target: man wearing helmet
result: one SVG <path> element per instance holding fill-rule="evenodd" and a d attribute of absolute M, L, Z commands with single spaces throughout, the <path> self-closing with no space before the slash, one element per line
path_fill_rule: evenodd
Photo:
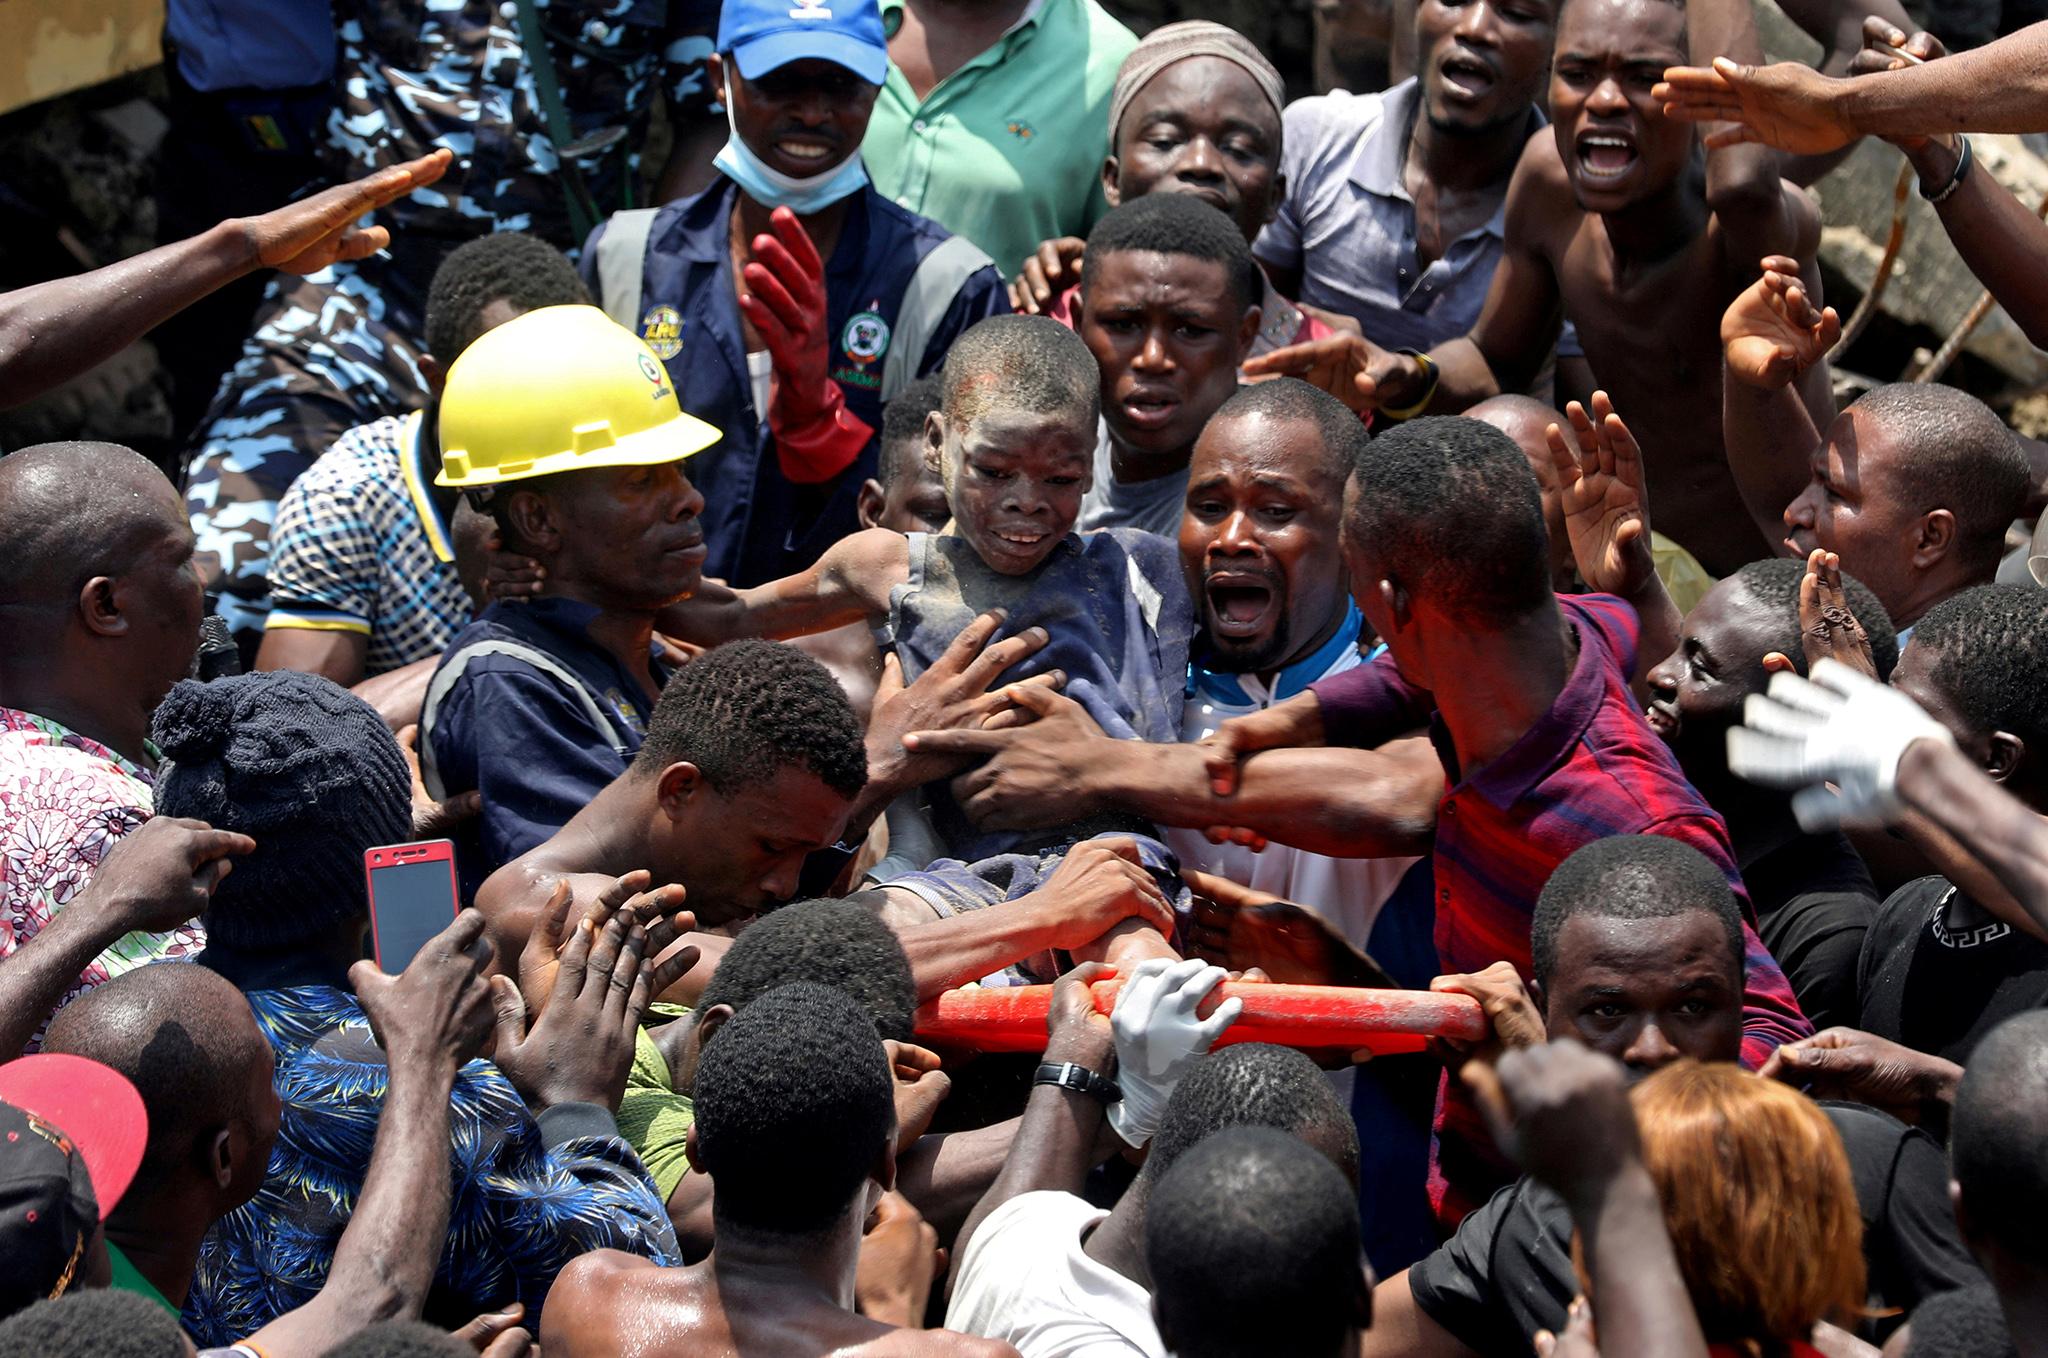
<path fill-rule="evenodd" d="M 461 488 L 478 509 L 494 518 L 507 547 L 541 564 L 539 596 L 518 604 L 493 604 L 455 638 L 430 682 L 421 716 L 423 776 L 436 798 L 473 789 L 481 792 L 484 811 L 457 842 L 465 898 L 495 867 L 547 838 L 624 770 L 642 743 L 648 717 L 670 673 L 652 642 L 655 614 L 698 588 L 705 551 L 698 517 L 704 502 L 682 469 L 682 460 L 718 439 L 720 431 L 682 411 L 665 370 L 643 342 L 590 306 L 553 306 L 527 313 L 479 337 L 450 369 L 441 408 L 442 469 L 437 483 Z"/>

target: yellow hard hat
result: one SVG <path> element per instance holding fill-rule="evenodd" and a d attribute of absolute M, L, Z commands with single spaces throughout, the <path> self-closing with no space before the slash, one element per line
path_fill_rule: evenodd
<path fill-rule="evenodd" d="M 593 467 L 661 464 L 688 457 L 721 439 L 719 429 L 682 411 L 666 371 L 644 342 L 593 305 L 560 305 L 530 311 L 481 335 L 452 363 L 440 404 L 439 429 L 444 463 L 435 484 L 452 487 L 479 487 Z"/>

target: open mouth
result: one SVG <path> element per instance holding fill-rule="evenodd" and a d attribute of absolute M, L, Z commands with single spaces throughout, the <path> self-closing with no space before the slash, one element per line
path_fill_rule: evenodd
<path fill-rule="evenodd" d="M 1454 53 L 1441 60 L 1438 69 L 1446 93 L 1469 100 L 1482 98 L 1491 91 L 1496 82 L 1495 72 L 1485 63 L 1477 58 L 1461 53 Z"/>
<path fill-rule="evenodd" d="M 1677 713 L 1668 703 L 1660 699 L 1652 702 L 1646 709 L 1646 718 L 1653 732 L 1667 742 L 1675 738 L 1680 728 L 1681 722 Z"/>
<path fill-rule="evenodd" d="M 1802 530 L 1794 532 L 1780 540 L 1790 555 L 1802 561 L 1808 557 L 1817 545 L 1810 536 Z"/>
<path fill-rule="evenodd" d="M 1632 138 L 1602 133 L 1588 133 L 1578 137 L 1575 148 L 1582 177 L 1596 181 L 1618 179 L 1626 175 L 1634 166 L 1640 156 Z"/>
<path fill-rule="evenodd" d="M 1016 557 L 1027 557 L 1036 553 L 1041 549 L 1049 536 L 1047 530 L 1029 525 L 1007 525 L 990 527 L 987 536 L 997 549 Z"/>
<path fill-rule="evenodd" d="M 1274 606 L 1275 592 L 1269 584 L 1244 577 L 1211 578 L 1205 585 L 1212 632 L 1224 637 L 1243 638 L 1260 634 L 1266 627 Z"/>

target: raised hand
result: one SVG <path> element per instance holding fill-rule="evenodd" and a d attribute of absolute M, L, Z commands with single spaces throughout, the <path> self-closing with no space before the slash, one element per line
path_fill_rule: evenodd
<path fill-rule="evenodd" d="M 693 948 L 656 962 L 647 960 L 654 951 L 647 930 L 629 920 L 632 912 L 621 910 L 600 921 L 601 907 L 579 922 L 562 950 L 549 1001 L 529 1030 L 529 1009 L 511 979 L 501 976 L 491 978 L 497 1021 L 496 1063 L 535 1112 L 563 1102 L 591 1102 L 616 1110 L 629 1073 L 640 1019 L 653 997 L 677 982 L 695 960 Z"/>
<path fill-rule="evenodd" d="M 1840 338 L 1840 321 L 1833 307 L 1815 309 L 1801 284 L 1798 261 L 1787 256 L 1770 256 L 1761 260 L 1761 277 L 1729 304 L 1721 322 L 1721 336 L 1728 375 L 1748 385 L 1768 390 L 1785 387 L 1825 357 Z"/>
<path fill-rule="evenodd" d="M 643 869 L 621 876 L 604 888 L 585 916 L 600 927 L 615 914 L 624 911 L 630 923 L 647 931 L 650 957 L 659 957 L 679 936 L 696 929 L 695 915 L 682 909 L 687 893 L 678 883 L 651 889 L 651 873 Z M 517 969 L 517 985 L 528 1008 L 536 1014 L 547 1006 L 567 939 L 573 902 L 571 884 L 566 878 L 558 880 L 521 952 Z M 680 975 L 696 963 L 701 951 L 693 946 L 682 951 Z"/>
<path fill-rule="evenodd" d="M 257 266 L 304 276 L 336 263 L 361 259 L 388 245 L 391 237 L 385 227 L 356 228 L 354 222 L 376 209 L 440 179 L 452 163 L 453 154 L 444 148 L 418 159 L 392 167 L 263 214 L 239 220 Z"/>
<path fill-rule="evenodd" d="M 821 393 L 829 380 L 829 344 L 823 263 L 812 240 L 792 210 L 778 207 L 771 216 L 771 232 L 753 237 L 750 260 L 741 271 L 748 293 L 740 298 L 739 307 L 769 349 L 777 381 L 775 404 L 798 422 L 817 411 Z"/>
<path fill-rule="evenodd" d="M 1867 632 L 1851 610 L 1843 587 L 1838 554 L 1816 548 L 1810 553 L 1799 593 L 1799 614 L 1804 662 L 1808 672 L 1823 659 L 1834 660 L 1873 680 L 1880 680 Z M 1766 665 L 1773 668 L 1792 668 L 1789 658 L 1774 652 L 1766 656 Z M 1773 655 L 1784 664 L 1771 666 Z"/>
<path fill-rule="evenodd" d="M 487 974 L 494 954 L 481 913 L 465 908 L 447 928 L 427 942 L 397 977 L 384 973 L 370 960 L 354 962 L 349 971 L 351 984 L 391 1068 L 437 1071 L 448 1077 L 479 1052 L 492 1026 L 491 994 Z"/>
<path fill-rule="evenodd" d="M 1760 1076 L 1807 1088 L 1814 1097 L 1847 1100 L 1879 1108 L 1910 1124 L 1923 1123 L 1930 1108 L 1951 1102 L 1962 1070 L 1954 1063 L 1852 1028 L 1834 1027 L 1795 1043 L 1779 1046 L 1758 1071 Z"/>
<path fill-rule="evenodd" d="M 1085 240 L 1077 237 L 1061 237 L 1042 242 L 1036 251 L 1022 263 L 1016 280 L 1009 288 L 1012 309 L 1020 314 L 1035 315 L 1047 313 L 1059 296 L 1069 288 L 1078 284 L 1086 246 Z"/>
<path fill-rule="evenodd" d="M 1848 145 L 1859 135 L 1842 110 L 1841 97 L 1847 80 L 1826 77 L 1797 61 L 1750 67 L 1718 56 L 1711 67 L 1669 67 L 1651 95 L 1662 104 L 1666 115 L 1680 121 L 1733 123 L 1706 135 L 1705 143 L 1710 149 L 1750 142 L 1762 143 L 1793 154 L 1820 155 Z"/>
<path fill-rule="evenodd" d="M 1134 840 L 1119 837 L 1087 840 L 1071 847 L 1043 885 L 1025 899 L 1042 905 L 1054 925 L 1047 946 L 1066 952 L 1087 947 L 1126 919 L 1137 918 L 1168 936 L 1174 927 L 1174 909 L 1150 872 L 1143 867 Z"/>
<path fill-rule="evenodd" d="M 1385 351 L 1359 335 L 1340 334 L 1278 348 L 1249 360 L 1239 369 L 1246 380 L 1254 382 L 1280 376 L 1294 376 L 1338 397 L 1361 414 L 1386 406 L 1401 407 L 1419 391 L 1426 375 L 1414 357 Z"/>
<path fill-rule="evenodd" d="M 842 388 L 830 375 L 831 352 L 823 261 L 794 211 L 780 206 L 771 213 L 771 232 L 756 235 L 751 242 L 752 259 L 741 269 L 746 291 L 738 304 L 771 355 L 773 377 L 767 419 L 783 474 L 798 483 L 814 484 L 832 479 L 852 463 L 875 432 L 847 409 Z"/>
<path fill-rule="evenodd" d="M 1654 576 L 1642 455 L 1637 443 L 1604 391 L 1595 391 L 1591 417 L 1579 402 L 1569 402 L 1566 412 L 1574 437 L 1569 442 L 1558 425 L 1548 425 L 1546 435 L 1559 487 L 1560 504 L 1580 576 L 1590 589 L 1630 598 Z"/>
<path fill-rule="evenodd" d="M 114 937 L 134 931 L 165 932 L 184 924 L 204 912 L 216 887 L 232 868 L 231 858 L 252 852 L 257 845 L 248 835 L 215 829 L 196 819 L 159 816 L 143 823 L 111 846 L 84 890 L 67 906 L 67 910 L 105 920 Z"/>

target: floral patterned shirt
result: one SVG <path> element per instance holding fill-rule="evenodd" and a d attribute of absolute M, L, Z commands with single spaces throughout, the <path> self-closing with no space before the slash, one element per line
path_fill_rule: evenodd
<path fill-rule="evenodd" d="M 112 843 L 152 815 L 152 774 L 107 747 L 44 717 L 0 706 L 0 961 L 31 940 L 85 886 Z M 134 932 L 119 939 L 89 965 L 58 1006 L 114 976 L 152 961 L 189 956 L 204 947 L 204 930 L 195 922 L 166 933 Z M 40 1029 L 29 1048 L 40 1047 Z"/>

